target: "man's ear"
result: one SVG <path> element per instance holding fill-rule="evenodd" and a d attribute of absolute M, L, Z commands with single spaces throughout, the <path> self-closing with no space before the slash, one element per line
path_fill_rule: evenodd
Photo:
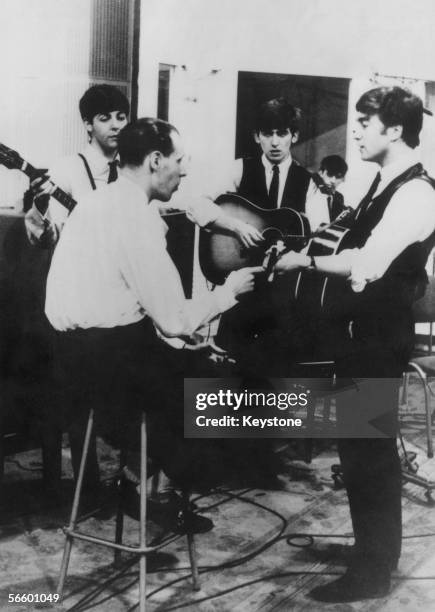
<path fill-rule="evenodd" d="M 253 134 L 254 141 L 258 144 L 260 144 L 259 133 L 259 132 L 254 131 Z"/>
<path fill-rule="evenodd" d="M 299 141 L 299 132 L 296 132 L 292 133 L 291 143 L 294 144 Z"/>
<path fill-rule="evenodd" d="M 91 141 L 93 134 L 93 123 L 86 119 L 84 119 L 83 122 L 88 135 L 89 141 Z"/>
<path fill-rule="evenodd" d="M 391 126 L 387 128 L 387 132 L 389 136 L 391 142 L 394 142 L 401 139 L 402 138 L 403 130 L 403 126 L 401 125 L 397 125 L 395 126 Z"/>
<path fill-rule="evenodd" d="M 160 168 L 162 160 L 162 153 L 159 151 L 152 151 L 149 155 L 149 162 L 150 168 L 152 171 L 156 171 Z"/>

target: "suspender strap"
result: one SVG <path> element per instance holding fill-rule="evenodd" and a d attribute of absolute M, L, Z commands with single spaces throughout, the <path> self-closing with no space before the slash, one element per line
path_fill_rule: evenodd
<path fill-rule="evenodd" d="M 96 186 L 95 181 L 93 177 L 88 163 L 84 155 L 80 153 L 78 155 L 82 160 L 86 170 L 89 180 L 93 190 L 96 190 Z"/>

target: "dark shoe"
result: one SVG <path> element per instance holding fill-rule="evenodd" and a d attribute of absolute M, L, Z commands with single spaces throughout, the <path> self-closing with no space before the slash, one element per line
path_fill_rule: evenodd
<path fill-rule="evenodd" d="M 188 533 L 204 533 L 210 531 L 214 526 L 213 522 L 209 519 L 199 514 L 193 512 L 194 505 L 189 503 L 187 509 L 181 497 L 176 492 L 171 492 L 170 498 L 165 502 L 158 502 L 148 499 L 147 502 L 147 517 L 155 523 L 166 530 L 181 534 Z M 118 482 L 118 486 L 123 512 L 135 520 L 139 520 L 140 508 L 140 496 L 137 491 L 136 484 L 122 476 Z"/>
<path fill-rule="evenodd" d="M 390 590 L 390 579 L 389 572 L 369 573 L 360 573 L 355 570 L 349 570 L 340 578 L 328 584 L 314 588 L 309 594 L 311 598 L 317 601 L 327 603 L 340 603 L 358 601 L 366 599 L 379 598 L 387 596 Z"/>

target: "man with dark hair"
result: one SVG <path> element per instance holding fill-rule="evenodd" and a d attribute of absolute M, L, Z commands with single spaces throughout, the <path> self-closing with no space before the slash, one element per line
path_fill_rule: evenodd
<path fill-rule="evenodd" d="M 219 186 L 220 192 L 227 191 L 237 192 L 261 208 L 272 208 L 289 207 L 301 212 L 305 212 L 305 200 L 311 177 L 310 173 L 293 159 L 291 153 L 291 146 L 298 141 L 301 111 L 292 105 L 284 98 L 275 98 L 267 101 L 260 105 L 256 115 L 253 137 L 260 148 L 260 154 L 255 157 L 235 160 L 229 180 Z"/>
<path fill-rule="evenodd" d="M 126 125 L 130 107 L 128 99 L 121 91 L 112 85 L 101 84 L 90 87 L 83 95 L 79 103 L 79 109 L 88 137 L 88 144 L 81 153 L 60 159 L 48 172 L 49 180 L 45 177 L 38 178 L 31 185 L 36 195 L 34 205 L 26 215 L 25 222 L 28 235 L 31 242 L 43 246 L 54 246 L 57 242 L 63 226 L 68 216 L 68 210 L 53 198 L 49 197 L 54 189 L 54 184 L 60 187 L 76 200 L 88 192 L 96 189 L 106 183 L 116 180 L 118 159 L 117 153 L 119 132 Z"/>
<path fill-rule="evenodd" d="M 191 336 L 198 328 L 234 305 L 238 296 L 253 289 L 254 274 L 262 269 L 242 269 L 229 275 L 224 285 L 204 296 L 186 301 L 179 275 L 166 249 L 166 226 L 156 207 L 147 205 L 153 199 L 167 202 L 186 173 L 183 147 L 177 129 L 164 121 L 146 118 L 127 125 L 119 134 L 120 176 L 117 181 L 92 192 L 79 201 L 63 230 L 54 253 L 47 283 L 46 314 L 57 333 L 58 357 L 65 372 L 65 383 L 78 407 L 103 399 L 104 410 L 112 409 L 120 444 L 131 448 L 139 432 L 133 428 L 139 411 L 146 410 L 149 417 L 154 454 L 167 475 L 185 487 L 205 469 L 203 463 L 193 460 L 196 443 L 183 440 L 183 377 L 190 372 L 190 351 L 176 350 L 160 340 L 155 333 L 171 338 Z M 206 518 L 200 524 L 190 514 L 181 528 L 205 531 L 213 526 Z"/>
<path fill-rule="evenodd" d="M 313 598 L 326 602 L 341 602 L 384 596 L 389 592 L 391 571 L 397 566 L 401 550 L 401 469 L 396 443 L 398 390 L 402 373 L 406 367 L 414 345 L 413 301 L 422 291 L 427 281 L 425 264 L 433 243 L 435 224 L 435 196 L 433 182 L 426 174 L 413 149 L 418 145 L 423 116 L 423 103 L 416 95 L 400 87 L 378 87 L 364 94 L 355 105 L 358 113 L 354 136 L 363 160 L 377 163 L 381 168 L 369 191 L 358 207 L 347 240 L 348 248 L 336 255 L 313 257 L 293 252 L 284 255 L 275 266 L 278 273 L 299 269 L 309 269 L 316 273 L 341 276 L 348 281 L 348 295 L 342 297 L 341 306 L 348 304 L 340 316 L 347 338 L 346 346 L 338 347 L 336 358 L 337 377 L 364 379 L 391 379 L 383 382 L 383 396 L 369 384 L 361 387 L 352 406 L 347 405 L 337 396 L 338 446 L 353 526 L 355 541 L 348 570 L 340 579 L 312 591 Z M 379 415 L 379 430 L 385 437 L 348 439 L 355 418 L 364 418 L 369 409 Z"/>
<path fill-rule="evenodd" d="M 119 131 L 126 125 L 130 107 L 128 99 L 120 90 L 111 85 L 99 84 L 91 87 L 84 93 L 79 102 L 79 109 L 88 137 L 88 144 L 80 153 L 64 157 L 54 164 L 48 172 L 49 180 L 46 175 L 32 181 L 31 188 L 35 194 L 34 203 L 25 216 L 25 224 L 28 237 L 32 244 L 48 248 L 55 246 L 69 214 L 69 210 L 50 196 L 56 184 L 75 200 L 117 178 L 117 166 L 119 161 L 117 152 Z M 64 411 L 68 428 L 74 475 L 78 473 L 86 417 L 73 407 Z M 85 485 L 92 495 L 98 490 L 98 467 L 95 440 L 93 440 L 90 450 Z M 57 407 L 52 411 L 59 417 Z M 67 399 L 67 393 L 63 399 Z"/>
<path fill-rule="evenodd" d="M 348 167 L 344 159 L 338 155 L 331 155 L 322 159 L 320 166 L 319 172 L 312 175 L 312 181 L 307 194 L 306 203 L 306 213 L 310 220 L 311 231 L 316 231 L 322 223 L 328 223 L 336 219 L 341 212 L 345 209 L 343 195 L 335 189 L 343 182 L 347 172 Z"/>
<path fill-rule="evenodd" d="M 410 91 L 395 87 L 388 88 L 383 87 L 368 91 L 360 98 L 356 106 L 357 111 L 362 114 L 369 116 L 378 115 L 379 119 L 386 129 L 395 126 L 399 121 L 402 126 L 402 140 L 408 147 L 412 149 L 418 146 L 420 142 L 419 135 L 423 124 L 422 101 Z"/>

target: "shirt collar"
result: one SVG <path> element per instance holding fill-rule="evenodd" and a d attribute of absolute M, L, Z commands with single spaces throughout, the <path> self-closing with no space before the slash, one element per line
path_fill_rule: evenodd
<path fill-rule="evenodd" d="M 420 161 L 418 153 L 413 150 L 400 157 L 400 159 L 385 166 L 380 169 L 380 175 L 381 179 L 379 186 L 377 190 L 378 192 L 386 185 L 396 178 L 406 170 Z"/>
<path fill-rule="evenodd" d="M 108 165 L 109 161 L 102 153 L 99 149 L 88 144 L 84 150 L 83 153 L 89 165 L 93 175 L 97 176 L 104 172 L 108 169 Z M 114 159 L 119 160 L 118 153 Z"/>
<path fill-rule="evenodd" d="M 291 152 L 288 157 L 279 164 L 275 164 L 270 162 L 263 153 L 261 159 L 267 174 L 268 173 L 272 173 L 273 165 L 278 165 L 281 175 L 287 173 L 292 162 Z"/>

